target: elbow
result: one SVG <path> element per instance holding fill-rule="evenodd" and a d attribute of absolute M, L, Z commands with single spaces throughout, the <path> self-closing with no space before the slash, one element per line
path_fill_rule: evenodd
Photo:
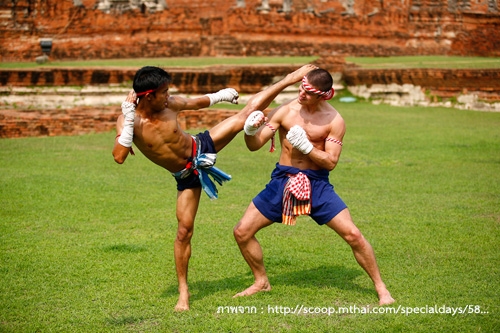
<path fill-rule="evenodd" d="M 124 163 L 124 159 L 118 158 L 115 157 L 114 159 L 117 164 L 123 164 Z"/>
<path fill-rule="evenodd" d="M 260 149 L 259 147 L 251 145 L 247 145 L 247 148 L 250 149 L 248 150 L 252 152 L 257 151 Z"/>
<path fill-rule="evenodd" d="M 255 142 L 253 142 L 254 137 L 250 137 L 246 135 L 245 136 L 245 143 L 247 147 L 251 152 L 259 150 L 261 147 L 262 146 Z"/>
<path fill-rule="evenodd" d="M 118 164 L 123 164 L 125 160 L 126 159 L 121 156 L 113 153 L 114 161 Z"/>
<path fill-rule="evenodd" d="M 335 168 L 337 164 L 338 160 L 328 160 L 325 166 L 325 170 L 326 169 L 329 171 L 333 171 Z"/>

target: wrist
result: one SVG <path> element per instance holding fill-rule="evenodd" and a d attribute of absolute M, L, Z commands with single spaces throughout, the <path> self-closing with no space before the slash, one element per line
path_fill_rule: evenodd
<path fill-rule="evenodd" d="M 205 96 L 209 98 L 209 106 L 211 106 L 217 103 L 218 102 L 214 99 L 213 95 L 215 94 L 206 94 Z"/>
<path fill-rule="evenodd" d="M 264 118 L 264 115 L 262 111 L 258 110 L 252 112 L 247 118 L 244 125 L 244 130 L 245 134 L 250 136 L 254 136 L 262 125 L 261 121 L 262 122 Z"/>
<path fill-rule="evenodd" d="M 306 155 L 310 154 L 314 147 L 312 144 L 313 143 L 308 142 L 308 144 L 304 146 L 301 152 Z"/>
<path fill-rule="evenodd" d="M 132 122 L 125 121 L 123 126 L 122 131 L 118 139 L 118 143 L 123 146 L 126 147 L 132 147 L 133 137 L 134 123 Z"/>

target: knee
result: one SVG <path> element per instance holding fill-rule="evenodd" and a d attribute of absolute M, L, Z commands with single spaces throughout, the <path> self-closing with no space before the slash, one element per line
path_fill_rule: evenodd
<path fill-rule="evenodd" d="M 347 233 L 343 237 L 346 242 L 353 248 L 358 248 L 364 246 L 364 245 L 366 241 L 364 237 L 358 228 L 353 228 Z"/>
<path fill-rule="evenodd" d="M 249 236 L 249 233 L 242 227 L 241 222 L 241 221 L 234 227 L 233 232 L 233 234 L 235 239 L 237 243 L 243 243 L 247 241 L 251 236 Z"/>
<path fill-rule="evenodd" d="M 180 226 L 179 225 L 177 232 L 176 241 L 183 243 L 189 243 L 192 237 L 193 233 L 193 228 L 188 228 Z"/>

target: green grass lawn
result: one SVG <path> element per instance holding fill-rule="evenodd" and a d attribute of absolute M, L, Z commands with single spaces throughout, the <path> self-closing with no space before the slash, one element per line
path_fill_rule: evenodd
<path fill-rule="evenodd" d="M 96 60 L 54 61 L 39 65 L 34 62 L 4 62 L 0 63 L 0 68 L 77 67 L 138 67 L 138 62 L 143 66 L 148 65 L 164 67 L 201 67 L 219 65 L 259 65 L 268 64 L 275 65 L 300 65 L 312 62 L 319 58 L 314 56 L 280 57 L 269 57 L 209 57 L 157 58 L 133 59 L 100 59 Z M 449 56 L 401 56 L 397 57 L 346 57 L 345 61 L 354 63 L 362 68 L 468 68 L 474 69 L 481 68 L 500 68 L 500 58 L 471 57 Z"/>
<path fill-rule="evenodd" d="M 265 57 L 181 57 L 161 58 L 107 59 L 85 60 L 63 61 L 50 61 L 44 64 L 40 65 L 35 62 L 6 62 L 0 63 L 0 68 L 20 68 L 53 67 L 134 67 L 150 65 L 150 66 L 171 67 L 201 67 L 219 65 L 260 65 L 264 64 L 279 65 L 300 65 L 312 62 L 319 58 L 313 56 L 279 57 L 263 56 Z"/>
<path fill-rule="evenodd" d="M 255 194 L 265 186 L 279 154 L 268 154 L 266 147 L 255 153 L 247 152 L 240 134 L 219 156 L 217 166 L 234 177 L 219 190 L 220 198 L 213 202 L 203 195 L 196 223 L 190 267 L 191 311 L 179 314 L 173 311 L 177 298 L 177 283 L 174 269 L 173 244 L 176 230 L 175 211 L 175 182 L 170 174 L 150 162 L 138 152 L 123 165 L 114 164 L 111 154 L 114 132 L 71 137 L 50 137 L 1 140 L 0 161 L 0 332 L 449 332 L 500 332 L 500 114 L 475 112 L 441 108 L 401 108 L 363 103 L 342 104 L 334 102 L 346 120 L 347 131 L 340 163 L 330 177 L 337 191 L 349 206 L 355 221 L 374 248 L 384 280 L 397 302 L 392 306 L 383 308 L 386 314 L 361 313 L 377 309 L 377 298 L 370 280 L 355 261 L 349 247 L 330 229 L 318 226 L 307 217 L 301 217 L 295 227 L 274 225 L 257 234 L 263 248 L 268 272 L 273 288 L 271 292 L 235 299 L 231 296 L 252 284 L 252 276 L 233 239 L 232 229 Z M 351 308 L 353 313 L 284 314 L 300 306 L 321 312 L 328 309 Z M 459 308 L 467 313 L 404 313 L 409 311 L 450 311 Z M 229 307 L 247 313 L 228 313 Z"/>
<path fill-rule="evenodd" d="M 390 57 L 346 57 L 346 61 L 354 63 L 363 68 L 383 69 L 396 68 L 441 68 L 456 69 L 465 68 L 469 69 L 492 68 L 500 68 L 500 57 L 472 57 L 450 56 L 394 56 Z"/>

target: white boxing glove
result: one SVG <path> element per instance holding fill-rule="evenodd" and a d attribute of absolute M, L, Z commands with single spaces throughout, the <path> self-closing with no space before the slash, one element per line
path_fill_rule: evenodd
<path fill-rule="evenodd" d="M 124 101 L 121 106 L 123 115 L 124 115 L 125 119 L 125 120 L 132 121 L 134 120 L 135 116 L 135 104 L 127 101 Z"/>
<path fill-rule="evenodd" d="M 252 112 L 248 117 L 245 122 L 244 129 L 245 134 L 249 135 L 250 136 L 254 136 L 259 129 L 262 125 L 262 120 L 264 119 L 264 115 L 262 111 L 257 110 L 257 111 Z"/>
<path fill-rule="evenodd" d="M 239 97 L 238 93 L 235 89 L 231 88 L 225 88 L 215 93 L 209 94 L 204 95 L 210 98 L 210 106 L 211 106 L 222 101 L 225 101 L 230 102 L 233 104 L 238 104 L 238 97 Z"/>
<path fill-rule="evenodd" d="M 135 115 L 135 104 L 126 101 L 122 103 L 122 111 L 124 118 L 123 128 L 118 141 L 119 144 L 125 147 L 130 147 L 132 146 Z"/>
<path fill-rule="evenodd" d="M 297 149 L 304 154 L 308 154 L 312 151 L 313 147 L 312 143 L 309 140 L 305 131 L 301 126 L 295 125 L 287 132 L 286 138 L 290 143 L 293 147 Z"/>

